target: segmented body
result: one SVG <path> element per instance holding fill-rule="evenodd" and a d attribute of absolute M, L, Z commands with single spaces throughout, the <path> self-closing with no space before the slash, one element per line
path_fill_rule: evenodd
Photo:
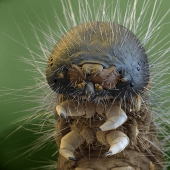
<path fill-rule="evenodd" d="M 39 169 L 56 169 L 56 164 L 59 169 L 74 169 L 78 170 L 89 169 L 112 169 L 116 170 L 133 169 L 148 169 L 152 170 L 165 168 L 169 166 L 169 156 L 165 154 L 169 151 L 169 132 L 167 132 L 169 125 L 169 82 L 166 78 L 169 74 L 170 70 L 168 57 L 166 57 L 169 52 L 169 34 L 163 35 L 164 31 L 160 32 L 161 28 L 166 27 L 165 18 L 169 13 L 169 11 L 159 10 L 168 2 L 158 0 L 152 1 L 141 1 L 135 0 L 129 1 L 119 0 L 115 1 L 103 0 L 99 1 L 91 0 L 72 1 L 68 0 L 61 0 L 63 9 L 64 19 L 60 17 L 59 10 L 53 15 L 57 16 L 53 22 L 57 23 L 55 28 L 49 24 L 52 18 L 48 18 L 45 22 L 46 14 L 38 16 L 37 8 L 33 8 L 37 24 L 28 20 L 26 22 L 32 29 L 32 34 L 38 42 L 37 46 L 41 51 L 40 53 L 33 50 L 31 45 L 29 45 L 23 35 L 27 35 L 17 26 L 19 33 L 23 38 L 25 44 L 20 45 L 27 49 L 33 59 L 24 58 L 25 62 L 34 67 L 33 71 L 36 82 L 35 86 L 22 89 L 18 91 L 34 91 L 27 96 L 35 99 L 32 103 L 36 103 L 40 106 L 30 109 L 30 115 L 25 122 L 26 124 L 37 118 L 43 120 L 37 124 L 40 131 L 34 132 L 43 134 L 38 140 L 33 143 L 33 147 L 29 148 L 29 152 L 41 149 L 51 142 L 55 133 L 55 137 L 59 151 L 63 149 L 60 142 L 65 140 L 73 144 L 71 149 L 74 157 L 77 161 L 67 160 L 61 153 L 55 166 L 42 167 Z M 114 135 L 118 132 L 129 141 L 128 145 L 118 153 L 111 156 L 105 154 L 110 150 L 110 144 L 109 135 Z M 118 104 L 124 113 L 123 123 L 112 124 L 112 129 L 104 131 L 103 130 L 111 127 L 103 125 L 110 124 L 107 117 L 109 109 L 112 115 L 111 119 L 114 119 L 115 114 L 115 110 L 108 107 L 109 102 L 114 105 Z M 61 105 L 67 110 L 66 116 L 56 111 Z M 56 133 L 53 126 L 54 118 L 53 110 L 55 107 L 56 117 Z M 45 76 L 45 65 L 49 56 L 47 75 L 47 82 Z M 42 42 L 39 33 L 41 32 L 45 37 L 45 43 Z M 160 138 L 161 144 L 164 146 L 162 150 L 157 138 L 157 131 Z M 101 73 L 96 76 L 93 72 L 95 67 Z M 77 106 L 71 109 L 67 108 L 67 104 L 73 104 Z M 150 90 L 150 79 L 152 79 L 152 89 Z M 77 142 L 72 134 L 77 136 L 79 140 Z M 57 98 L 58 94 L 61 94 L 58 103 Z M 147 57 L 148 55 L 150 67 L 148 65 Z M 167 159 L 161 160 L 164 155 Z M 89 95 L 92 100 L 87 100 Z M 50 107 L 55 103 L 54 108 Z M 40 25 L 45 25 L 45 29 Z M 58 6 L 58 0 L 55 5 Z M 99 82 L 97 78 L 101 78 Z M 35 112 L 35 116 L 31 115 Z M 48 85 L 53 89 L 52 91 Z M 118 114 L 115 115 L 120 118 Z M 53 164 L 49 162 L 46 164 Z"/>
<path fill-rule="evenodd" d="M 157 138 L 156 134 L 156 130 L 154 125 L 152 121 L 152 115 L 151 110 L 147 110 L 145 107 L 146 103 L 142 103 L 140 111 L 130 111 L 129 105 L 122 105 L 122 107 L 126 112 L 128 118 L 127 122 L 115 130 L 108 131 L 104 131 L 106 132 L 96 130 L 106 119 L 103 113 L 103 116 L 95 111 L 91 118 L 82 118 L 82 116 L 75 118 L 71 117 L 66 121 L 62 118 L 57 121 L 56 131 L 60 132 L 56 137 L 57 146 L 59 147 L 61 143 L 61 139 L 72 130 L 74 130 L 82 136 L 79 141 L 74 141 L 75 147 L 77 147 L 74 153 L 77 161 L 70 161 L 66 159 L 61 155 L 59 155 L 58 162 L 58 169 L 61 170 L 76 169 L 76 170 L 80 169 L 109 170 L 119 168 L 124 170 L 123 168 L 135 170 L 144 170 L 148 169 L 152 170 L 151 166 L 154 166 L 154 170 L 158 170 L 163 169 L 162 160 L 161 146 Z M 120 131 L 126 134 L 129 138 L 130 142 L 126 149 L 121 152 L 109 157 L 104 157 L 104 154 L 108 151 L 110 146 L 107 140 L 106 135 L 110 133 L 114 134 L 116 131 Z M 91 129 L 93 133 L 86 132 L 88 135 L 83 136 L 87 129 L 87 127 Z M 82 137 L 82 143 L 79 147 L 79 142 Z M 69 139 L 73 140 L 74 136 Z"/>
<path fill-rule="evenodd" d="M 157 169 L 159 170 L 163 168 L 162 161 L 161 147 L 158 141 L 156 132 L 152 120 L 152 113 L 149 104 L 147 103 L 148 99 L 147 89 L 149 88 L 149 68 L 146 54 L 144 49 L 140 42 L 132 32 L 118 24 L 112 23 L 103 23 L 95 22 L 93 23 L 87 23 L 77 26 L 64 35 L 53 51 L 50 57 L 47 70 L 47 79 L 50 86 L 53 90 L 62 95 L 60 98 L 60 104 L 56 106 L 57 115 L 63 118 L 57 120 L 56 131 L 57 129 L 56 141 L 60 153 L 58 161 L 58 170 L 74 169 L 79 170 L 89 169 L 100 170 L 120 170 L 129 169 L 136 170 Z"/>

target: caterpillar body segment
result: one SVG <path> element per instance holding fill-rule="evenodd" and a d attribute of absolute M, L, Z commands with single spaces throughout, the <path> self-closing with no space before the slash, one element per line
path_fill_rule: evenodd
<path fill-rule="evenodd" d="M 136 170 L 144 170 L 150 168 L 150 162 L 158 166 L 154 169 L 162 169 L 162 155 L 161 146 L 156 136 L 152 135 L 147 135 L 151 133 L 154 134 L 155 132 L 155 127 L 153 123 L 152 124 L 152 119 L 147 119 L 153 114 L 148 111 L 142 102 L 141 109 L 138 113 L 130 111 L 130 107 L 126 113 L 128 118 L 126 122 L 125 122 L 116 129 L 106 131 L 102 131 L 97 129 L 99 127 L 107 120 L 106 118 L 105 111 L 109 109 L 106 109 L 105 108 L 101 117 L 96 111 L 91 118 L 87 118 L 82 116 L 68 116 L 66 120 L 61 118 L 59 120 L 58 118 L 57 131 L 62 134 L 56 136 L 56 141 L 58 146 L 63 148 L 62 138 L 67 139 L 69 146 L 65 145 L 69 151 L 72 151 L 72 156 L 76 159 L 68 160 L 63 153 L 59 157 L 59 161 L 58 168 L 66 170 L 67 169 L 74 169 L 74 167 L 85 168 L 89 168 L 104 169 L 109 170 L 113 168 L 118 168 L 131 167 Z M 72 133 L 72 131 L 76 131 L 78 137 L 82 138 L 83 143 L 81 144 L 78 142 L 73 142 L 76 135 L 67 138 L 67 135 Z M 122 103 L 122 110 L 125 110 L 126 106 Z M 115 148 L 117 153 L 113 154 L 110 152 L 114 152 Z M 70 141 L 74 144 L 70 147 Z M 67 163 L 68 165 L 65 169 L 63 168 Z M 135 161 L 135 157 L 138 157 L 137 162 Z M 114 105 L 118 106 L 117 101 Z M 144 126 L 146 127 L 144 129 L 140 128 Z M 145 146 L 141 145 L 141 140 L 144 145 Z M 146 156 L 152 153 L 152 156 Z M 105 107 L 107 108 L 110 104 Z M 130 157 L 127 158 L 128 154 Z M 147 114 L 147 117 L 144 115 Z M 130 118 L 133 116 L 133 119 Z M 152 144 L 149 142 L 152 141 Z M 80 144 L 79 146 L 76 144 Z"/>
<path fill-rule="evenodd" d="M 86 140 L 87 143 L 90 144 L 93 142 L 93 128 L 88 127 L 88 125 L 84 125 L 82 130 L 80 130 L 78 134 L 76 131 L 77 130 L 73 130 L 66 135 L 61 139 L 60 150 L 60 154 L 64 156 L 66 159 L 75 160 L 77 159 L 73 156 L 75 150 L 78 147 Z M 64 116 L 65 115 L 72 117 L 74 117 L 77 112 L 77 117 L 82 116 L 86 118 L 91 118 L 95 115 L 96 111 L 95 106 L 96 108 L 96 105 L 92 103 L 87 103 L 79 107 L 81 108 L 80 110 L 75 101 L 66 101 L 56 107 L 57 112 L 59 116 L 63 114 L 62 111 L 63 109 L 65 112 Z M 112 130 L 117 128 L 123 124 L 126 121 L 127 117 L 126 115 L 120 107 L 114 104 L 110 109 L 111 110 L 116 113 L 111 114 L 111 111 L 108 112 L 108 107 L 105 111 L 108 118 L 106 121 L 99 129 L 103 131 Z M 110 149 L 105 156 L 112 155 L 120 152 L 128 145 L 129 141 L 128 137 L 123 133 L 118 131 L 119 132 L 115 131 L 114 133 L 109 133 L 106 137 L 107 144 L 111 145 L 110 146 Z M 70 113 L 71 114 L 66 114 L 66 110 Z M 63 105 L 65 105 L 66 109 L 62 106 Z M 79 126 L 82 126 L 80 121 Z M 80 113 L 84 113 L 82 115 L 78 114 Z M 72 107 L 73 105 L 74 102 L 74 107 Z M 62 108 L 62 110 L 60 109 L 58 108 Z M 110 103 L 108 106 L 111 105 Z M 84 110 L 81 109 L 84 108 Z M 72 140 L 69 139 L 72 138 Z M 74 124 L 73 127 L 75 126 Z M 84 141 L 83 139 L 84 136 Z"/>

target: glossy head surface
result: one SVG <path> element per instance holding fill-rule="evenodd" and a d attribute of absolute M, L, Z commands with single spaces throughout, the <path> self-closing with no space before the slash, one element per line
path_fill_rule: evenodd
<path fill-rule="evenodd" d="M 85 96 L 93 99 L 97 96 L 112 96 L 116 98 L 128 98 L 141 93 L 147 85 L 149 80 L 149 67 L 146 53 L 144 48 L 140 42 L 134 34 L 123 26 L 114 23 L 104 22 L 93 22 L 89 23 L 84 23 L 73 28 L 64 35 L 56 45 L 49 59 L 46 74 L 48 83 L 52 89 L 58 93 L 73 96 Z"/>

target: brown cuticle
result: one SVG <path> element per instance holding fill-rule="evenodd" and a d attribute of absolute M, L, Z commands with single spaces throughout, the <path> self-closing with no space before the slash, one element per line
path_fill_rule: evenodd
<path fill-rule="evenodd" d="M 92 82 L 103 86 L 103 88 L 109 89 L 113 89 L 119 80 L 120 79 L 120 75 L 117 70 L 114 66 L 109 67 L 111 68 L 103 69 L 99 74 L 95 75 L 91 74 L 91 78 Z"/>
<path fill-rule="evenodd" d="M 80 87 L 78 88 L 82 88 L 80 86 L 84 85 L 81 83 L 86 80 L 86 74 L 83 73 L 82 68 L 74 64 L 73 64 L 71 68 L 68 70 L 67 77 L 71 82 L 71 85 L 75 87 L 78 86 Z"/>
<path fill-rule="evenodd" d="M 120 75 L 117 71 L 117 69 L 113 66 L 109 67 L 111 68 L 103 69 L 99 67 L 103 67 L 101 65 L 85 64 L 81 67 L 77 66 L 78 65 L 73 64 L 71 68 L 68 71 L 68 75 L 67 73 L 68 78 L 71 82 L 71 85 L 75 87 L 81 88 L 85 87 L 85 82 L 87 78 L 86 74 L 87 73 L 90 71 L 90 77 L 91 81 L 95 84 L 95 88 L 99 90 L 103 90 L 103 88 L 109 89 L 114 89 L 118 81 L 120 81 Z M 103 70 L 101 71 L 96 74 L 96 70 Z M 87 72 L 85 74 L 83 71 Z"/>

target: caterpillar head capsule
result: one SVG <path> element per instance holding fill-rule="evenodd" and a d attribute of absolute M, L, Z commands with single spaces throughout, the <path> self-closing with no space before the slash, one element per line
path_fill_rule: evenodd
<path fill-rule="evenodd" d="M 60 94 L 64 94 L 70 96 L 85 96 L 92 99 L 98 96 L 101 97 L 106 95 L 116 98 L 126 98 L 134 96 L 141 93 L 148 84 L 149 80 L 149 67 L 146 53 L 144 48 L 135 35 L 128 29 L 116 23 L 102 22 L 87 22 L 89 23 L 84 23 L 73 28 L 63 36 L 55 47 L 49 59 L 46 74 L 48 83 L 53 90 Z"/>

